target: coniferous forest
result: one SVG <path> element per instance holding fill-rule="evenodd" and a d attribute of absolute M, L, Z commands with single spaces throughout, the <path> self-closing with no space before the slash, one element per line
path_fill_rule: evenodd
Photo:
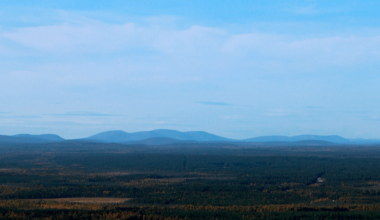
<path fill-rule="evenodd" d="M 227 143 L 196 143 L 163 145 L 159 146 L 92 143 L 83 141 L 68 141 L 64 142 L 40 144 L 0 144 L 0 219 L 380 219 L 380 146 L 365 145 L 361 146 L 335 145 L 327 146 L 240 146 Z"/>

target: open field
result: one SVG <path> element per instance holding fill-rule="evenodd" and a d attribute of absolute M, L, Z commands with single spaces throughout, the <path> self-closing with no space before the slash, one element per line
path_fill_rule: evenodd
<path fill-rule="evenodd" d="M 95 197 L 76 197 L 72 198 L 60 198 L 40 199 L 33 199 L 29 201 L 41 201 L 48 202 L 52 201 L 57 202 L 79 203 L 98 204 L 112 204 L 123 203 L 130 200 L 129 198 L 113 198 Z"/>

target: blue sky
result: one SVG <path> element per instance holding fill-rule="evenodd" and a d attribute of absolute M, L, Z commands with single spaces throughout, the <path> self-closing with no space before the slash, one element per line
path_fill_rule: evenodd
<path fill-rule="evenodd" d="M 4 1 L 0 5 L 0 134 L 30 133 L 34 134 L 55 133 L 65 138 L 83 137 L 107 130 L 122 130 L 130 132 L 163 128 L 184 131 L 201 130 L 231 138 L 246 138 L 267 135 L 293 135 L 306 134 L 329 135 L 335 134 L 348 138 L 380 138 L 380 22 L 380 1 L 173 1 L 69 1 Z"/>

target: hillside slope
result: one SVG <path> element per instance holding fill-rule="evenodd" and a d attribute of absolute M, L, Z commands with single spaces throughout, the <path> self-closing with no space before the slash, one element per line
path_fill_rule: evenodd
<path fill-rule="evenodd" d="M 133 133 L 129 133 L 122 131 L 109 131 L 100 133 L 90 137 L 84 139 L 91 140 L 95 140 L 107 142 L 112 143 L 123 143 L 128 142 L 139 141 L 148 139 L 153 138 L 169 138 L 177 140 L 205 141 L 230 141 L 231 139 L 224 138 L 216 135 L 201 131 L 183 132 L 172 130 L 162 129 L 157 130 L 137 132 Z"/>

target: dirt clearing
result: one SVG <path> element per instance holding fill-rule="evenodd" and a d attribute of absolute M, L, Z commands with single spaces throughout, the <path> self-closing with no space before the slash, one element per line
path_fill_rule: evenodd
<path fill-rule="evenodd" d="M 59 198 L 39 199 L 30 199 L 30 201 L 50 201 L 59 202 L 78 203 L 84 203 L 99 204 L 103 204 L 108 203 L 106 204 L 115 203 L 122 203 L 131 200 L 131 198 L 113 198 L 93 197 L 78 197 L 76 198 Z"/>

